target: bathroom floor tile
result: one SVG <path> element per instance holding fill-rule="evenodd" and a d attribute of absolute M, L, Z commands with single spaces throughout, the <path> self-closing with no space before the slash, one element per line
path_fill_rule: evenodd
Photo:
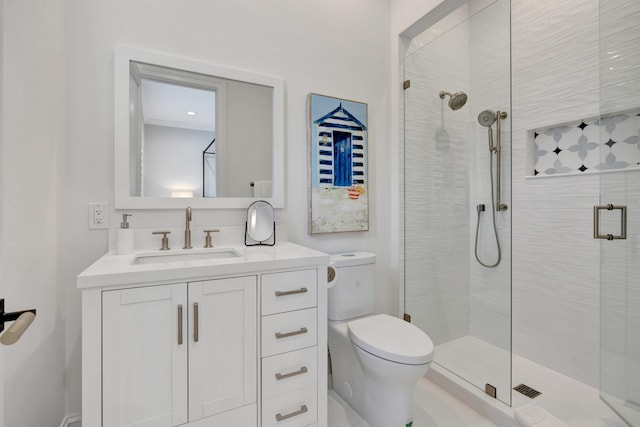
<path fill-rule="evenodd" d="M 479 414 L 442 389 L 423 377 L 416 387 L 414 406 L 414 420 L 413 427 L 497 427 L 496 425 Z M 329 390 L 329 418 L 328 426 L 333 427 L 369 427 L 369 425 L 332 390 Z"/>

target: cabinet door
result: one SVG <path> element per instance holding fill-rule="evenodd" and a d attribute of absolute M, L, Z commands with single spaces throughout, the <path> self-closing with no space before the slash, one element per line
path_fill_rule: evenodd
<path fill-rule="evenodd" d="M 168 427 L 187 422 L 187 350 L 186 329 L 187 299 L 186 284 L 175 284 L 103 292 L 103 426 Z M 183 330 L 179 332 L 179 324 L 183 325 Z M 178 338 L 182 334 L 182 345 Z M 182 310 L 182 319 L 178 317 Z"/>
<path fill-rule="evenodd" d="M 189 421 L 193 421 L 248 404 L 257 401 L 257 298 L 256 293 L 257 281 L 255 276 L 251 276 L 189 283 L 188 291 L 189 295 Z"/>

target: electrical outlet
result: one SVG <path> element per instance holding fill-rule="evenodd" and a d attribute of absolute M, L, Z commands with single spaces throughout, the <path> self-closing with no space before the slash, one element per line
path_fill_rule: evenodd
<path fill-rule="evenodd" d="M 89 203 L 88 215 L 88 219 L 89 229 L 109 229 L 108 204 L 106 203 Z"/>

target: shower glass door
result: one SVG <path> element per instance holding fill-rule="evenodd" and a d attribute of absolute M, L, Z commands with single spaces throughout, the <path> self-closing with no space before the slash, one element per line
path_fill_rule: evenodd
<path fill-rule="evenodd" d="M 505 0 L 493 2 L 470 2 L 452 13 L 413 39 L 404 60 L 404 79 L 410 81 L 410 87 L 404 91 L 404 310 L 411 318 L 411 322 L 426 332 L 435 344 L 434 363 L 485 391 L 495 391 L 495 397 L 507 404 L 511 403 L 511 181 L 510 2 Z M 496 208 L 498 198 L 505 206 L 504 210 Z M 498 150 L 498 127 L 501 143 Z M 463 105 L 463 92 L 468 97 Z M 480 3 L 487 7 L 473 8 Z"/>
<path fill-rule="evenodd" d="M 601 149 L 601 163 L 625 168 L 621 171 L 600 174 L 600 206 L 611 204 L 616 208 L 611 210 L 603 209 L 600 221 L 600 233 L 617 236 L 621 233 L 624 219 L 621 207 L 626 207 L 626 239 L 600 240 L 601 323 L 600 328 L 600 396 L 629 426 L 640 426 L 640 174 L 640 58 L 637 47 L 640 43 L 640 2 L 624 0 L 600 0 L 600 103 L 601 119 L 605 126 L 601 126 L 601 140 L 608 141 Z"/>

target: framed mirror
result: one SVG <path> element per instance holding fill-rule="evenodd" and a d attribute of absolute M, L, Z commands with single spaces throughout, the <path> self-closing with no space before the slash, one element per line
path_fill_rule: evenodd
<path fill-rule="evenodd" d="M 180 209 L 190 206 L 194 208 L 243 208 L 258 199 L 268 201 L 273 207 L 284 208 L 284 85 L 281 79 L 143 50 L 120 46 L 115 53 L 114 151 L 115 209 Z"/>
<path fill-rule="evenodd" d="M 263 245 L 272 246 L 276 244 L 275 229 L 275 219 L 273 207 L 266 201 L 260 200 L 251 204 L 247 211 L 247 217 L 245 235 L 245 245 L 250 246 Z"/>

